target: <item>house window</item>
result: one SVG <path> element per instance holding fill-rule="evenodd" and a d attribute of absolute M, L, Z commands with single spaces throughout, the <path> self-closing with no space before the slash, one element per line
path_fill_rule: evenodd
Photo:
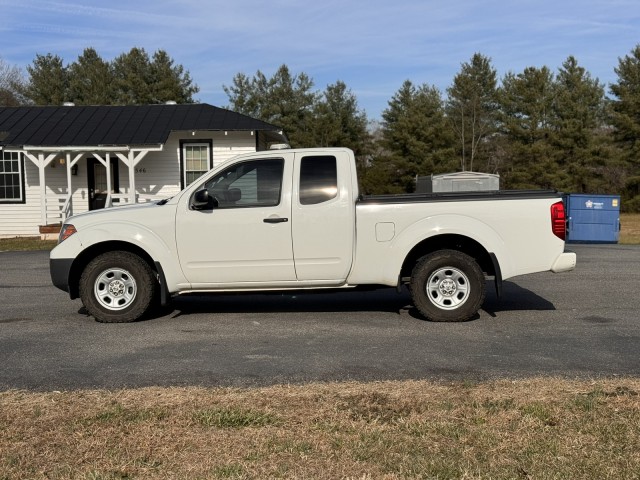
<path fill-rule="evenodd" d="M 206 143 L 185 143 L 183 146 L 183 187 L 186 187 L 192 183 L 198 178 L 209 170 L 210 166 L 210 144 Z"/>
<path fill-rule="evenodd" d="M 19 152 L 10 152 L 2 151 L 0 158 L 0 203 L 24 203 L 24 166 L 23 161 Z"/>

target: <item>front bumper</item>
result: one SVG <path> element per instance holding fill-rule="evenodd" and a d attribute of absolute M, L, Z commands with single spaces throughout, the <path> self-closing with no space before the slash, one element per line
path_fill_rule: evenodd
<path fill-rule="evenodd" d="M 569 271 L 573 270 L 575 268 L 577 259 L 575 252 L 564 252 L 557 257 L 551 268 L 551 272 L 557 273 Z"/>
<path fill-rule="evenodd" d="M 50 258 L 50 273 L 53 285 L 66 292 L 70 292 L 69 285 L 69 276 L 73 262 L 73 259 L 61 258 L 60 259 L 54 258 Z"/>

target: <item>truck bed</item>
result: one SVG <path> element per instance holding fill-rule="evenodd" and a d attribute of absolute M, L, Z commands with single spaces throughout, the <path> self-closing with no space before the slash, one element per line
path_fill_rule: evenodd
<path fill-rule="evenodd" d="M 462 201 L 503 200 L 518 200 L 548 198 L 562 198 L 563 194 L 555 190 L 497 190 L 493 191 L 461 192 L 414 193 L 405 194 L 369 195 L 360 195 L 356 203 L 363 204 L 388 204 L 411 203 L 442 202 Z"/>

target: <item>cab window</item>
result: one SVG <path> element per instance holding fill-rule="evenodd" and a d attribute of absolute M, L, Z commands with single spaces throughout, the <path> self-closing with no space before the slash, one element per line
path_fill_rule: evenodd
<path fill-rule="evenodd" d="M 284 163 L 284 159 L 266 159 L 239 163 L 231 166 L 215 176 L 205 183 L 204 187 L 208 190 L 209 196 L 217 200 L 218 208 L 274 207 L 280 203 Z"/>
<path fill-rule="evenodd" d="M 300 176 L 299 200 L 301 205 L 312 205 L 322 203 L 336 198 L 338 190 L 337 185 L 337 164 L 335 156 L 308 156 L 301 159 Z"/>

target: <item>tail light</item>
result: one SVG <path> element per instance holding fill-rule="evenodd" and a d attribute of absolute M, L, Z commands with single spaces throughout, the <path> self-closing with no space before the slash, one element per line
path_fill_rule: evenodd
<path fill-rule="evenodd" d="M 564 205 L 562 201 L 561 201 L 551 205 L 551 221 L 552 231 L 556 236 L 562 240 L 565 240 L 566 236 L 566 217 L 565 212 Z"/>

